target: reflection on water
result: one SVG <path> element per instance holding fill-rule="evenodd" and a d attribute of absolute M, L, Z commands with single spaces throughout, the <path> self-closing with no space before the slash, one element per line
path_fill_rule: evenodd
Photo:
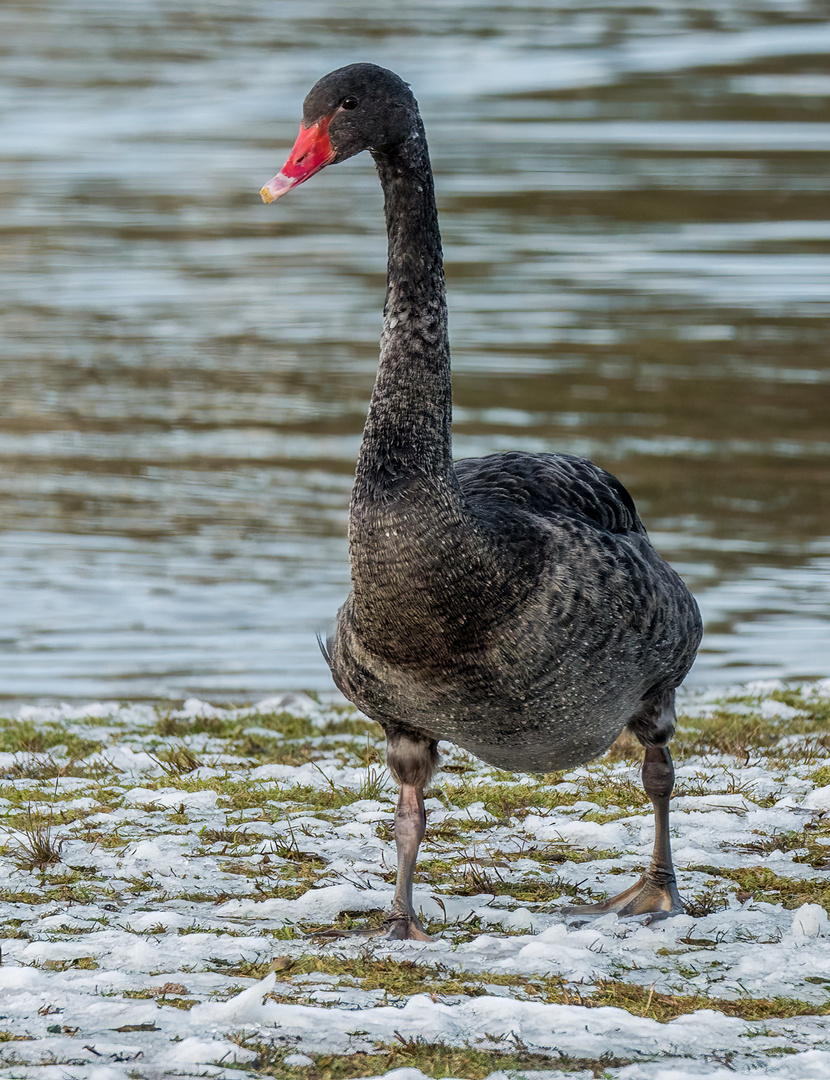
<path fill-rule="evenodd" d="M 259 204 L 257 189 L 279 167 L 294 136 L 303 96 L 316 77 L 352 59 L 370 59 L 394 68 L 414 83 L 430 135 L 446 249 L 454 352 L 457 455 L 560 448 L 590 456 L 628 483 L 660 549 L 682 570 L 701 600 L 709 633 L 691 681 L 700 685 L 771 675 L 827 675 L 830 638 L 830 361 L 826 344 L 830 296 L 830 21 L 811 0 L 748 0 L 662 7 L 504 4 L 439 0 L 391 11 L 377 0 L 352 17 L 329 0 L 293 4 L 71 0 L 61 5 L 17 2 L 1 8 L 0 183 L 9 196 L 0 207 L 0 500 L 0 695 L 10 697 L 157 696 L 255 697 L 277 689 L 330 687 L 315 641 L 348 589 L 345 528 L 351 473 L 376 362 L 385 257 L 380 191 L 366 156 L 329 171 L 273 208 Z"/>

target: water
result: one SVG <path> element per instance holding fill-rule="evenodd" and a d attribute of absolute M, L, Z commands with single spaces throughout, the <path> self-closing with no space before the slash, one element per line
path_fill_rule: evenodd
<path fill-rule="evenodd" d="M 0 696 L 16 699 L 110 697 L 249 699 L 280 690 L 331 686 L 313 635 L 327 625 L 348 589 L 345 531 L 350 481 L 377 356 L 385 261 L 380 192 L 367 156 L 329 170 L 272 208 L 260 205 L 257 190 L 280 167 L 295 135 L 303 96 L 320 74 L 358 58 L 391 66 L 411 82 L 422 106 L 433 156 L 447 259 L 456 403 L 455 451 L 460 456 L 514 448 L 585 453 L 621 477 L 633 493 L 658 547 L 682 571 L 699 598 L 709 631 L 690 683 L 715 686 L 755 677 L 826 675 L 830 669 L 830 210 L 830 28 L 825 5 L 804 0 L 742 0 L 678 4 L 430 2 L 393 8 L 376 0 L 354 16 L 329 1 L 21 2 L 0 7 L 0 508 Z"/>

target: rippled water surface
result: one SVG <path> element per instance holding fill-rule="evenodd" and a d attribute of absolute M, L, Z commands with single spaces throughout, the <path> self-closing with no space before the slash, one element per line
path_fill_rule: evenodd
<path fill-rule="evenodd" d="M 337 2 L 22 0 L 0 6 L 0 696 L 16 698 L 109 696 L 247 698 L 282 689 L 327 689 L 331 683 L 314 639 L 347 593 L 346 514 L 353 465 L 376 363 L 386 262 L 380 191 L 367 155 L 330 170 L 271 208 L 259 203 L 258 189 L 280 166 L 293 140 L 304 94 L 321 73 L 360 58 L 391 66 L 414 85 L 429 133 L 446 251 L 454 361 L 456 454 L 559 449 L 589 455 L 627 483 L 659 549 L 680 568 L 699 598 L 709 631 L 690 684 L 830 672 L 830 24 L 825 3 L 791 0 L 640 4 L 554 0 L 542 5 L 433 0 L 399 7 L 371 0 L 353 17 Z"/>

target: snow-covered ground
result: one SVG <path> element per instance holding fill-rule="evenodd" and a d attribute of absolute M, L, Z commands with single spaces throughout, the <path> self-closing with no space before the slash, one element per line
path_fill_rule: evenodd
<path fill-rule="evenodd" d="M 560 913 L 566 902 L 619 891 L 634 880 L 650 853 L 653 831 L 632 743 L 618 745 L 607 758 L 562 776 L 528 778 L 496 771 L 448 746 L 427 803 L 429 826 L 419 865 L 416 899 L 435 941 L 392 943 L 368 937 L 313 938 L 315 930 L 377 923 L 391 896 L 395 859 L 391 824 L 396 790 L 383 767 L 379 730 L 351 711 L 296 694 L 243 709 L 220 709 L 194 700 L 175 710 L 116 704 L 20 707 L 0 727 L 0 803 L 5 823 L 1 863 L 0 1077 L 100 1080 L 167 1077 L 421 1077 L 609 1077 L 632 1080 L 771 1076 L 795 1080 L 830 1077 L 830 685 L 829 681 L 799 688 L 768 684 L 747 688 L 718 703 L 688 699 L 674 748 L 678 779 L 672 819 L 674 854 L 687 914 L 650 925 L 609 915 L 582 925 Z"/>

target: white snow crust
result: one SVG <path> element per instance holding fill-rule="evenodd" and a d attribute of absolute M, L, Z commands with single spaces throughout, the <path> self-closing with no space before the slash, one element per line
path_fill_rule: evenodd
<path fill-rule="evenodd" d="M 632 883 L 649 857 L 653 835 L 650 808 L 624 802 L 638 783 L 638 768 L 626 760 L 578 768 L 557 783 L 563 803 L 502 817 L 485 796 L 495 772 L 449 747 L 445 759 L 485 794 L 461 807 L 438 796 L 453 774 L 440 774 L 431 798 L 424 862 L 447 855 L 449 845 L 429 835 L 459 828 L 466 865 L 508 885 L 499 892 L 440 889 L 423 870 L 416 885 L 416 907 L 442 927 L 431 944 L 356 937 L 322 942 L 303 933 L 348 912 L 371 923 L 392 898 L 394 785 L 379 765 L 356 766 L 341 749 L 349 739 L 326 733 L 332 708 L 295 694 L 234 711 L 193 700 L 164 716 L 185 727 L 195 718 L 234 728 L 234 737 L 208 730 L 164 737 L 158 710 L 145 705 L 25 706 L 5 723 L 99 742 L 100 748 L 82 757 L 87 775 L 71 775 L 71 745 L 0 753 L 0 807 L 8 822 L 1 856 L 0 1077 L 46 1080 L 118 1080 L 206 1076 L 224 1079 L 258 1076 L 258 1045 L 281 1048 L 285 1077 L 313 1076 L 318 1056 L 372 1053 L 407 1038 L 493 1051 L 492 1080 L 514 1077 L 554 1080 L 593 1075 L 567 1061 L 593 1061 L 615 1080 L 728 1080 L 763 1076 L 805 1080 L 830 1078 L 830 921 L 822 903 L 783 904 L 746 894 L 733 883 L 742 869 L 757 868 L 758 881 L 807 882 L 821 893 L 830 879 L 830 750 L 820 739 L 787 731 L 800 709 L 771 699 L 766 686 L 744 691 L 759 716 L 781 726 L 778 751 L 798 751 L 790 767 L 757 753 L 686 758 L 678 766 L 672 825 L 675 860 L 683 896 L 715 895 L 717 903 L 665 921 L 621 920 L 610 914 L 580 925 L 559 910 L 580 889 L 616 892 Z M 401 994 L 348 977 L 349 965 L 381 960 L 417 963 L 445 978 L 464 976 L 466 988 L 444 994 L 425 989 Z M 296 763 L 250 761 L 239 751 L 240 739 L 290 743 L 266 723 L 268 715 L 284 711 L 306 719 L 315 733 L 296 742 L 319 751 Z M 662 994 L 700 996 L 702 1007 L 661 1023 L 642 1002 L 631 1008 L 590 1003 L 596 988 L 614 981 Z M 728 1014 L 723 1002 L 777 998 L 808 1003 L 816 1011 L 754 1020 Z M 19 852 L 31 839 L 30 816 L 46 819 L 61 860 L 45 868 L 26 868 Z M 512 1046 L 549 1059 L 547 1069 L 501 1071 L 499 1057 Z M 777 838 L 808 834 L 829 845 L 827 868 Z M 349 791 L 352 800 L 329 811 L 297 802 L 299 791 Z M 579 990 L 586 1004 L 546 1002 L 544 986 L 556 979 Z M 517 899 L 508 888 L 550 879 L 550 899 Z M 619 803 L 596 802 L 589 782 L 598 776 L 619 787 Z M 392 1080 L 428 1080 L 419 1067 L 385 1070 L 379 1052 L 377 1076 Z M 528 854 L 548 845 L 575 854 L 546 868 Z M 163 758 L 163 749 L 188 749 L 190 769 L 177 774 Z M 290 973 L 310 957 L 320 958 L 320 969 Z M 255 794 L 254 805 L 233 804 L 238 791 Z M 323 970 L 331 960 L 342 960 L 344 976 Z M 304 879 L 298 869 L 305 859 L 317 869 Z M 690 711 L 706 717 L 708 704 L 697 700 Z"/>

